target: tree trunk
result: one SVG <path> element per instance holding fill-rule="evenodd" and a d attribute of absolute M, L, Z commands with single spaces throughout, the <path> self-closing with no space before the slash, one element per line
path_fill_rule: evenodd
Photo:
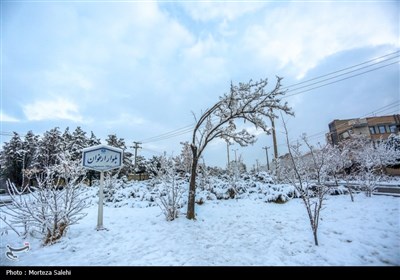
<path fill-rule="evenodd" d="M 352 202 L 354 202 L 354 197 L 352 192 L 351 185 L 350 187 L 347 183 L 347 188 L 349 192 L 351 199 Z"/>
<path fill-rule="evenodd" d="M 316 246 L 319 246 L 317 234 L 317 229 L 315 228 L 316 229 L 313 228 L 314 241 Z"/>
<path fill-rule="evenodd" d="M 197 148 L 192 146 L 193 157 L 192 162 L 191 173 L 189 189 L 188 202 L 187 215 L 187 219 L 195 219 L 195 202 L 196 182 L 196 178 L 197 174 L 196 172 L 198 163 Z"/>

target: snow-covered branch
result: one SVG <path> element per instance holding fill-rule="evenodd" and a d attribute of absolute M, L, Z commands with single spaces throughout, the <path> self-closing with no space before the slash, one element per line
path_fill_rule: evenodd
<path fill-rule="evenodd" d="M 307 148 L 307 153 L 302 153 L 299 142 L 293 145 L 290 144 L 289 139 L 288 132 L 285 121 L 282 122 L 285 130 L 288 153 L 286 161 L 286 164 L 279 164 L 279 168 L 284 169 L 279 172 L 284 175 L 287 182 L 294 186 L 294 188 L 298 191 L 306 209 L 310 223 L 314 238 L 315 245 L 318 245 L 318 229 L 320 218 L 320 213 L 322 209 L 325 198 L 328 193 L 329 189 L 326 183 L 328 176 L 328 170 L 325 158 L 325 151 L 326 147 L 319 147 L 319 149 L 314 148 L 308 141 L 305 135 L 302 138 L 302 143 L 304 143 Z"/>
<path fill-rule="evenodd" d="M 247 83 L 240 83 L 236 85 L 231 84 L 230 92 L 220 97 L 219 101 L 201 115 L 198 119 L 193 131 L 191 147 L 193 157 L 192 164 L 188 204 L 187 219 L 195 219 L 194 207 L 195 203 L 196 175 L 196 170 L 199 159 L 207 146 L 212 141 L 217 138 L 222 138 L 230 142 L 235 142 L 242 146 L 246 146 L 255 142 L 256 137 L 245 129 L 241 130 L 237 130 L 235 120 L 241 119 L 245 122 L 249 122 L 257 128 L 262 128 L 266 133 L 270 133 L 270 128 L 266 121 L 272 118 L 277 118 L 272 110 L 282 111 L 287 114 L 294 115 L 288 104 L 281 101 L 286 91 L 280 89 L 282 78 L 278 77 L 274 88 L 270 91 L 265 90 L 268 83 L 268 79 L 262 79 L 257 82 L 251 80 Z"/>
<path fill-rule="evenodd" d="M 41 172 L 31 172 L 30 175 L 35 177 L 36 186 L 28 186 L 21 192 L 11 181 L 7 181 L 7 186 L 12 202 L 11 204 L 6 204 L 0 207 L 1 215 L 1 219 L 9 225 L 21 236 L 25 236 L 29 233 L 40 236 L 43 240 L 43 244 L 52 244 L 63 236 L 69 227 L 77 222 L 86 215 L 81 211 L 87 207 L 84 196 L 82 183 L 85 177 L 85 171 L 78 161 L 71 161 L 68 154 L 62 154 L 57 157 L 60 163 L 47 168 Z"/>

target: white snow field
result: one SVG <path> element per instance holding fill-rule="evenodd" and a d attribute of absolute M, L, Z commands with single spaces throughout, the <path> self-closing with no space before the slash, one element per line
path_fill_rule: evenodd
<path fill-rule="evenodd" d="M 95 231 L 97 219 L 97 205 L 87 209 L 88 214 L 80 223 L 71 227 L 64 238 L 54 245 L 43 247 L 38 239 L 21 240 L 11 231 L 1 237 L 0 254 L 1 265 L 10 266 L 158 266 L 237 266 L 246 265 L 269 266 L 282 265 L 317 266 L 336 265 L 341 266 L 400 265 L 400 198 L 387 196 L 375 196 L 368 198 L 359 193 L 352 204 L 349 195 L 329 196 L 320 222 L 319 237 L 320 246 L 315 246 L 306 211 L 300 199 L 293 199 L 284 204 L 266 203 L 259 200 L 239 199 L 206 201 L 203 205 L 196 207 L 198 217 L 196 221 L 187 220 L 183 215 L 173 222 L 167 222 L 158 207 L 138 208 L 123 207 L 119 208 L 104 207 L 104 225 L 109 230 Z M 19 261 L 11 261 L 5 257 L 6 244 L 21 248 L 25 241 L 30 242 L 31 247 L 29 252 L 18 253 Z"/>

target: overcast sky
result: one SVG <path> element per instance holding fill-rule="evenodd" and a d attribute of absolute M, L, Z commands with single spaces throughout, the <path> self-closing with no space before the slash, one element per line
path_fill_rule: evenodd
<path fill-rule="evenodd" d="M 23 135 L 30 129 L 37 135 L 57 126 L 63 131 L 68 125 L 72 131 L 79 125 L 90 134 L 91 130 L 103 140 L 111 133 L 123 138 L 130 147 L 133 141 L 143 141 L 141 154 L 147 158 L 158 153 L 178 154 L 181 148 L 179 142 L 190 140 L 190 133 L 179 135 L 181 130 L 194 122 L 192 111 L 197 115 L 217 101 L 218 97 L 229 90 L 230 83 L 246 82 L 251 79 L 269 78 L 271 89 L 275 83 L 275 75 L 284 77 L 283 85 L 287 86 L 373 59 L 399 50 L 399 1 L 360 2 L 348 1 L 342 3 L 321 1 L 309 3 L 296 1 L 276 2 L 185 2 L 80 2 L 54 1 L 22 2 L 2 1 L 1 6 L 1 129 L 2 133 L 15 131 Z M 340 82 L 286 98 L 297 116 L 287 118 L 291 140 L 304 133 L 311 135 L 319 133 L 312 141 L 326 142 L 323 132 L 328 132 L 328 123 L 334 119 L 360 117 L 388 105 L 377 114 L 392 114 L 400 111 L 399 106 L 389 106 L 399 101 L 399 62 Z M 262 146 L 272 146 L 272 137 L 256 131 L 259 136 L 255 145 L 237 150 L 250 168 L 258 158 L 260 163 L 265 163 L 265 153 Z M 205 158 L 206 164 L 224 166 L 226 162 L 226 146 L 223 141 L 216 141 L 206 151 Z M 279 154 L 285 153 L 281 121 L 277 119 Z M 159 141 L 144 140 L 176 130 L 179 136 Z M 9 141 L 10 137 L 3 135 L 0 142 Z M 399 61 L 398 57 L 388 63 Z"/>

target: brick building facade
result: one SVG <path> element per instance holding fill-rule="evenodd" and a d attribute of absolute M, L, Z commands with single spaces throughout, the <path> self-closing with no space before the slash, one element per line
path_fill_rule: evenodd
<path fill-rule="evenodd" d="M 350 138 L 354 135 L 364 135 L 368 137 L 373 140 L 386 139 L 388 138 L 390 134 L 395 134 L 399 133 L 400 129 L 400 117 L 399 113 L 394 115 L 380 116 L 374 117 L 360 118 L 341 120 L 335 120 L 329 123 L 329 132 L 326 136 L 329 143 L 336 145 L 342 140 Z"/>

